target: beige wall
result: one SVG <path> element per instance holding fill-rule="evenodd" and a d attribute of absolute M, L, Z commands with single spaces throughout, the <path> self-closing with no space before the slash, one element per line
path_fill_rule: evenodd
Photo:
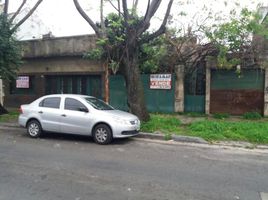
<path fill-rule="evenodd" d="M 80 36 L 63 37 L 55 38 L 49 38 L 37 40 L 34 40 L 22 41 L 22 45 L 23 49 L 22 56 L 25 58 L 49 57 L 56 56 L 67 56 L 80 55 L 82 56 L 83 54 L 91 49 L 95 48 L 95 43 L 96 37 L 93 35 L 84 35 Z"/>
<path fill-rule="evenodd" d="M 23 64 L 19 69 L 19 74 L 45 74 L 64 73 L 101 73 L 105 71 L 104 67 L 102 66 L 101 62 L 94 62 L 84 59 L 81 57 L 59 57 L 57 58 L 50 58 L 30 59 L 26 59 Z"/>

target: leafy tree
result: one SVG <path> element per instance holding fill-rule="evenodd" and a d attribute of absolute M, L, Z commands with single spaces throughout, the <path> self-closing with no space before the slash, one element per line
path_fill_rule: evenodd
<path fill-rule="evenodd" d="M 268 20 L 267 16 L 264 21 L 261 21 L 261 15 L 256 11 L 251 11 L 246 8 L 241 10 L 239 17 L 236 16 L 236 12 L 233 10 L 230 15 L 230 20 L 227 22 L 218 25 L 214 25 L 213 30 L 206 30 L 206 35 L 209 39 L 211 43 L 215 45 L 219 51 L 217 58 L 220 67 L 225 67 L 230 68 L 237 65 L 246 66 L 261 66 L 259 54 L 262 54 L 262 48 L 260 48 L 260 40 L 257 38 L 259 37 L 263 38 L 268 36 L 268 30 L 267 28 Z"/>
<path fill-rule="evenodd" d="M 235 12 L 240 9 L 240 7 L 239 3 L 234 3 L 235 8 L 229 12 L 227 19 L 224 17 L 223 13 L 216 13 L 206 7 L 203 8 L 202 13 L 196 13 L 190 23 L 185 25 L 179 26 L 176 25 L 165 34 L 167 42 L 170 44 L 169 54 L 171 65 L 182 64 L 186 67 L 186 73 L 191 73 L 197 67 L 199 62 L 210 56 L 216 57 L 218 62 L 219 67 L 228 68 L 239 65 L 244 66 L 248 66 L 261 65 L 259 55 L 261 55 L 263 40 L 259 38 L 267 37 L 268 33 L 267 19 L 261 23 L 261 15 L 256 11 L 251 11 L 245 8 L 241 9 L 241 12 Z M 188 17 L 186 12 L 182 12 L 177 16 L 183 21 L 184 17 Z M 178 20 L 174 22 L 174 24 L 178 24 Z"/>
<path fill-rule="evenodd" d="M 30 17 L 40 4 L 44 0 L 38 0 L 31 10 L 22 18 L 15 23 L 15 20 L 25 5 L 28 0 L 23 0 L 21 4 L 17 10 L 12 14 L 8 14 L 9 0 L 4 0 L 4 6 L 3 13 L 0 14 L 0 79 L 6 80 L 10 80 L 11 78 L 15 78 L 17 69 L 21 63 L 21 51 L 19 43 L 15 38 L 15 34 L 18 28 Z M 0 115 L 8 112 L 0 103 Z"/>
<path fill-rule="evenodd" d="M 145 16 L 137 17 L 138 0 L 134 0 L 130 9 L 127 0 L 117 0 L 117 6 L 111 0 L 107 0 L 116 10 L 118 14 L 109 17 L 115 18 L 111 22 L 105 25 L 105 19 L 103 15 L 104 1 L 101 0 L 100 12 L 101 22 L 99 23 L 94 22 L 85 12 L 77 0 L 73 0 L 77 10 L 93 29 L 99 39 L 98 41 L 98 45 L 103 45 L 108 59 L 108 63 L 115 69 L 120 67 L 125 79 L 126 83 L 128 104 L 131 112 L 137 115 L 140 119 L 145 121 L 149 119 L 149 115 L 147 111 L 145 103 L 143 87 L 141 82 L 139 64 L 139 51 L 142 45 L 156 38 L 165 32 L 168 19 L 173 2 L 173 0 L 169 0 L 165 15 L 161 25 L 155 32 L 148 34 L 147 30 L 150 26 L 150 21 L 158 9 L 162 1 L 160 0 L 148 0 Z M 120 30 L 118 33 L 110 34 L 108 33 L 114 29 L 115 29 Z M 112 46 L 110 45 L 109 41 L 113 41 Z M 120 49 L 120 51 L 114 51 L 114 49 Z M 119 53 L 116 55 L 113 53 L 115 52 Z M 100 52 L 94 52 L 99 54 Z"/>
<path fill-rule="evenodd" d="M 0 78 L 3 79 L 8 79 L 15 78 L 16 74 L 16 71 L 21 63 L 21 51 L 19 42 L 18 42 L 14 36 L 13 32 L 11 30 L 11 25 L 10 23 L 4 15 L 5 14 L 0 14 L 0 67 L 1 65 L 0 72 Z"/>
<path fill-rule="evenodd" d="M 85 58 L 88 58 L 92 60 L 104 60 L 108 63 L 109 67 L 115 75 L 120 69 L 120 63 L 122 70 L 122 66 L 121 62 L 123 53 L 123 48 L 118 48 L 126 38 L 125 37 L 124 28 L 123 17 L 115 13 L 110 13 L 105 19 L 105 27 L 107 34 L 107 38 L 103 39 L 98 39 L 96 43 L 98 48 L 91 49 L 85 54 Z M 152 40 L 147 43 L 141 44 L 139 48 L 138 63 L 141 73 L 155 73 L 159 71 L 164 71 L 161 68 L 162 62 L 165 57 L 167 53 L 167 47 L 164 36 L 159 37 Z M 138 23 L 139 17 L 137 16 L 136 21 L 132 23 Z M 107 46 L 109 46 L 109 51 L 107 51 Z M 148 32 L 145 34 L 149 34 Z"/>

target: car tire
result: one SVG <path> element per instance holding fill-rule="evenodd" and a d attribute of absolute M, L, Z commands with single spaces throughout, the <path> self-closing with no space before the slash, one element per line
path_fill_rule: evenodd
<path fill-rule="evenodd" d="M 107 144 L 111 143 L 112 139 L 113 139 L 112 132 L 109 126 L 108 126 L 104 124 L 100 124 L 98 125 L 94 128 L 93 137 L 94 141 L 98 144 L 104 145 Z"/>
<path fill-rule="evenodd" d="M 42 128 L 40 123 L 36 120 L 32 120 L 28 122 L 27 125 L 27 131 L 30 137 L 35 138 L 37 138 L 41 136 L 42 132 Z"/>

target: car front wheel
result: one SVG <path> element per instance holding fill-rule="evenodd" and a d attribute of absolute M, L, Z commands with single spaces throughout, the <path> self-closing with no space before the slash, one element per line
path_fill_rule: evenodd
<path fill-rule="evenodd" d="M 112 140 L 113 139 L 111 130 L 107 125 L 103 124 L 100 124 L 96 126 L 94 130 L 93 137 L 94 141 L 99 144 L 106 145 L 104 144 L 109 144 Z"/>
<path fill-rule="evenodd" d="M 42 133 L 42 128 L 40 124 L 37 120 L 30 120 L 32 121 L 28 122 L 27 127 L 27 131 L 30 136 L 34 138 L 40 137 L 40 136 Z"/>

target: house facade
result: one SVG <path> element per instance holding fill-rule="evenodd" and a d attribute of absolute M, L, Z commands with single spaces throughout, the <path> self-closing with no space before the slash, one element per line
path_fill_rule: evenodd
<path fill-rule="evenodd" d="M 35 40 L 30 40 L 22 41 L 23 53 L 23 63 L 18 72 L 18 79 L 11 82 L 5 82 L 4 87 L 4 107 L 16 107 L 21 104 L 28 103 L 45 94 L 62 93 L 72 93 L 92 95 L 100 98 L 104 98 L 105 70 L 101 63 L 84 59 L 83 56 L 88 50 L 95 48 L 95 35 L 86 35 L 71 37 L 66 37 L 54 38 L 47 34 L 46 38 Z"/>
<path fill-rule="evenodd" d="M 11 82 L 5 82 L 4 87 L 4 107 L 17 107 L 22 104 L 26 104 L 31 102 L 37 98 L 46 94 L 65 93 L 82 94 L 91 95 L 106 100 L 109 98 L 109 103 L 116 108 L 128 110 L 126 95 L 126 90 L 123 77 L 110 75 L 108 79 L 108 71 L 101 62 L 94 61 L 83 58 L 83 55 L 89 50 L 95 48 L 95 41 L 96 39 L 94 35 L 87 35 L 55 38 L 49 34 L 42 39 L 22 41 L 23 51 L 23 63 L 18 72 L 18 79 Z M 161 89 L 152 88 L 152 80 L 150 75 L 142 75 L 142 82 L 143 80 L 147 109 L 153 112 L 202 112 L 207 114 L 216 113 L 226 113 L 238 115 L 248 112 L 256 111 L 268 117 L 268 70 L 264 67 L 243 69 L 240 75 L 236 74 L 234 70 L 225 70 L 217 68 L 217 64 L 215 59 L 207 59 L 205 63 L 196 71 L 196 75 L 186 80 L 184 70 L 184 66 L 174 66 L 175 71 L 169 75 L 169 88 Z M 264 52 L 264 57 L 268 54 Z M 163 80 L 160 78 L 159 83 Z M 161 73 L 158 77 L 162 77 Z"/>

